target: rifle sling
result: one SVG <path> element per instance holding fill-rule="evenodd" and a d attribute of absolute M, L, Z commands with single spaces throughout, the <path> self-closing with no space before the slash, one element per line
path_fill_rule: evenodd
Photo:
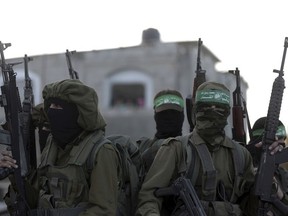
<path fill-rule="evenodd" d="M 202 164 L 204 176 L 206 176 L 206 180 L 204 185 L 204 189 L 209 191 L 211 190 L 215 190 L 216 186 L 216 171 L 209 151 L 206 145 L 205 144 L 201 144 L 196 146 L 196 149 L 200 158 Z"/>
<path fill-rule="evenodd" d="M 195 186 L 198 175 L 200 167 L 200 161 L 199 157 L 196 156 L 196 151 L 194 146 L 189 139 L 188 144 L 191 150 L 191 157 L 189 153 L 188 156 L 188 163 L 190 160 L 189 166 L 186 173 L 186 176 L 189 180 L 190 178 L 193 186 L 194 184 Z"/>
<path fill-rule="evenodd" d="M 204 190 L 215 190 L 216 193 L 216 173 L 210 153 L 206 145 L 205 144 L 197 145 L 193 145 L 191 140 L 189 139 L 188 143 L 190 147 L 191 151 L 191 158 L 189 159 L 190 163 L 186 173 L 186 178 L 191 179 L 192 185 L 195 185 L 198 177 L 200 166 L 200 160 L 202 165 L 204 175 L 206 175 L 206 181 L 204 183 Z M 242 152 L 240 144 L 234 142 L 236 147 L 231 150 L 232 155 L 234 164 L 235 174 L 235 180 L 239 175 L 242 176 L 245 168 L 245 160 L 244 155 Z M 234 189 L 229 200 L 233 202 L 236 198 L 236 195 Z M 236 180 L 234 183 L 234 187 L 237 187 L 238 182 Z M 213 196 L 213 192 L 208 198 L 210 200 Z M 196 150 L 199 156 L 196 155 Z"/>
<path fill-rule="evenodd" d="M 209 200 L 211 201 L 215 200 L 216 190 L 216 171 L 214 167 L 213 161 L 211 157 L 210 153 L 206 145 L 204 144 L 197 145 L 193 145 L 189 139 L 189 143 L 192 154 L 191 162 L 187 171 L 186 176 L 187 178 L 192 179 L 192 184 L 195 185 L 199 172 L 200 165 L 198 161 L 197 163 L 197 158 L 200 158 L 201 164 L 202 164 L 203 172 L 204 176 L 203 176 L 202 180 L 204 187 L 203 189 L 206 191 L 209 191 L 209 193 L 206 197 L 205 200 Z M 197 157 L 195 151 L 193 151 L 194 148 L 197 152 L 199 156 Z M 198 167 L 194 165 L 198 164 Z"/>

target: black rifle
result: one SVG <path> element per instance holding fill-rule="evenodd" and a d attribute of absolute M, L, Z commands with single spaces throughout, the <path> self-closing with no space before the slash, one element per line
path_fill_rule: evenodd
<path fill-rule="evenodd" d="M 240 77 L 240 72 L 238 68 L 235 69 L 237 70 L 230 70 L 227 72 L 234 74 L 236 77 L 236 87 L 234 91 L 233 92 L 233 106 L 232 110 L 233 124 L 232 132 L 233 140 L 234 140 L 242 144 L 242 145 L 246 145 L 247 144 L 245 127 L 244 122 L 244 118 L 246 118 L 250 137 L 251 139 L 251 132 L 252 134 L 250 122 L 246 105 L 246 101 L 244 99 L 243 94 L 242 96 Z"/>
<path fill-rule="evenodd" d="M 279 118 L 281 107 L 283 94 L 285 86 L 284 75 L 284 65 L 286 56 L 286 52 L 288 44 L 288 37 L 286 37 L 284 44 L 284 49 L 281 66 L 280 70 L 272 70 L 279 74 L 274 81 L 271 94 L 265 127 L 264 132 L 262 139 L 262 149 L 260 162 L 257 171 L 255 185 L 255 195 L 259 197 L 261 201 L 260 203 L 260 207 L 258 211 L 258 215 L 263 215 L 266 213 L 268 204 L 271 203 L 284 215 L 288 215 L 288 209 L 276 196 L 273 192 L 273 178 L 276 170 L 279 164 L 283 163 L 288 161 L 288 149 L 284 149 L 284 150 L 273 155 L 270 154 L 269 146 L 274 142 L 278 126 Z"/>
<path fill-rule="evenodd" d="M 66 54 L 65 52 L 67 64 L 69 72 L 70 78 L 73 79 L 79 79 L 78 73 L 73 69 L 71 61 L 71 55 L 75 53 L 77 51 L 72 51 L 70 52 L 67 48 L 66 50 Z"/>
<path fill-rule="evenodd" d="M 28 57 L 25 53 L 24 58 L 24 66 L 25 78 L 24 95 L 24 99 L 22 103 L 22 111 L 20 114 L 20 121 L 23 134 L 23 142 L 25 143 L 27 155 L 27 164 L 29 165 L 29 169 L 35 169 L 37 166 L 36 148 L 35 137 L 35 128 L 33 127 L 32 120 L 32 109 L 34 106 L 34 97 L 31 78 L 29 77 L 28 62 L 34 59 L 30 58 L 32 57 Z"/>
<path fill-rule="evenodd" d="M 184 177 L 179 177 L 174 181 L 170 187 L 164 188 L 160 188 L 155 191 L 155 195 L 156 197 L 160 197 L 172 195 L 178 197 L 184 204 L 186 208 L 186 209 L 190 216 L 206 216 L 205 210 L 204 209 L 192 184 L 190 180 Z"/>
<path fill-rule="evenodd" d="M 196 75 L 194 79 L 193 90 L 192 95 L 188 95 L 186 98 L 186 111 L 188 122 L 190 126 L 190 132 L 193 130 L 195 125 L 194 126 L 195 120 L 193 107 L 195 103 L 195 101 L 196 91 L 199 86 L 206 81 L 206 75 L 205 77 L 206 71 L 207 70 L 203 70 L 201 66 L 201 58 L 200 56 L 201 52 L 201 48 L 202 42 L 200 37 L 198 41 L 198 46 L 197 61 L 196 72 L 195 70 Z"/>
<path fill-rule="evenodd" d="M 11 140 L 11 147 L 13 158 L 15 158 L 17 162 L 18 167 L 13 170 L 14 177 L 16 185 L 16 194 L 17 192 L 15 203 L 14 202 L 15 215 L 26 215 L 28 207 L 27 203 L 26 194 L 24 183 L 24 178 L 28 171 L 27 161 L 26 154 L 21 131 L 20 132 L 19 116 L 21 104 L 18 89 L 16 83 L 16 74 L 13 69 L 13 65 L 17 64 L 19 63 L 6 64 L 4 54 L 4 50 L 12 44 L 8 43 L 4 44 L 0 41 L 1 66 L 3 81 L 3 86 L 1 86 L 1 90 L 2 94 L 0 100 L 2 106 L 4 107 L 6 120 L 10 134 Z"/>

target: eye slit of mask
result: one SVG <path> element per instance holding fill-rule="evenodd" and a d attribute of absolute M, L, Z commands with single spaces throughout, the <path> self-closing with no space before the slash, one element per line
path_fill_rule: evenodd
<path fill-rule="evenodd" d="M 227 110 L 223 108 L 215 106 L 216 105 L 214 105 L 207 107 L 208 106 L 204 107 L 203 107 L 200 109 L 198 111 L 206 113 L 210 113 L 212 112 L 216 113 L 221 116 L 223 116 L 227 115 Z"/>

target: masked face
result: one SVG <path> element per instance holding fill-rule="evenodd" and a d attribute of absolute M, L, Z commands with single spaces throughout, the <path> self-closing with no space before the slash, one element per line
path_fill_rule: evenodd
<path fill-rule="evenodd" d="M 47 115 L 49 119 L 50 123 L 50 127 L 53 138 L 57 143 L 60 147 L 64 148 L 66 144 L 70 143 L 71 142 L 81 133 L 82 129 L 78 124 L 77 121 L 79 113 L 75 104 L 70 104 L 61 100 L 57 99 L 53 99 L 49 108 L 48 107 Z"/>
<path fill-rule="evenodd" d="M 157 112 L 155 113 L 154 118 L 155 119 L 157 132 L 156 131 L 155 137 L 159 139 L 162 139 L 170 137 L 174 137 L 182 135 L 182 129 L 184 118 L 184 113 L 179 111 L 173 110 L 163 110 L 165 111 Z"/>
<path fill-rule="evenodd" d="M 196 112 L 196 126 L 195 126 L 198 134 L 206 141 L 211 145 L 215 145 L 219 144 L 223 141 L 225 136 L 225 132 L 224 129 L 227 124 L 227 117 L 228 117 L 230 113 L 229 109 L 226 108 L 228 107 L 222 107 L 215 105 L 207 105 L 203 104 L 202 106 L 198 106 Z"/>

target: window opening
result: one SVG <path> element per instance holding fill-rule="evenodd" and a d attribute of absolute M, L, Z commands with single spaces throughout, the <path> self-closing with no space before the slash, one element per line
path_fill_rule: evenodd
<path fill-rule="evenodd" d="M 117 83 L 112 85 L 112 96 L 110 105 L 114 108 L 143 108 L 145 105 L 144 99 L 145 89 L 144 85 L 140 83 L 136 83 L 130 84 L 132 83 L 127 84 L 121 83 L 122 84 Z"/>

